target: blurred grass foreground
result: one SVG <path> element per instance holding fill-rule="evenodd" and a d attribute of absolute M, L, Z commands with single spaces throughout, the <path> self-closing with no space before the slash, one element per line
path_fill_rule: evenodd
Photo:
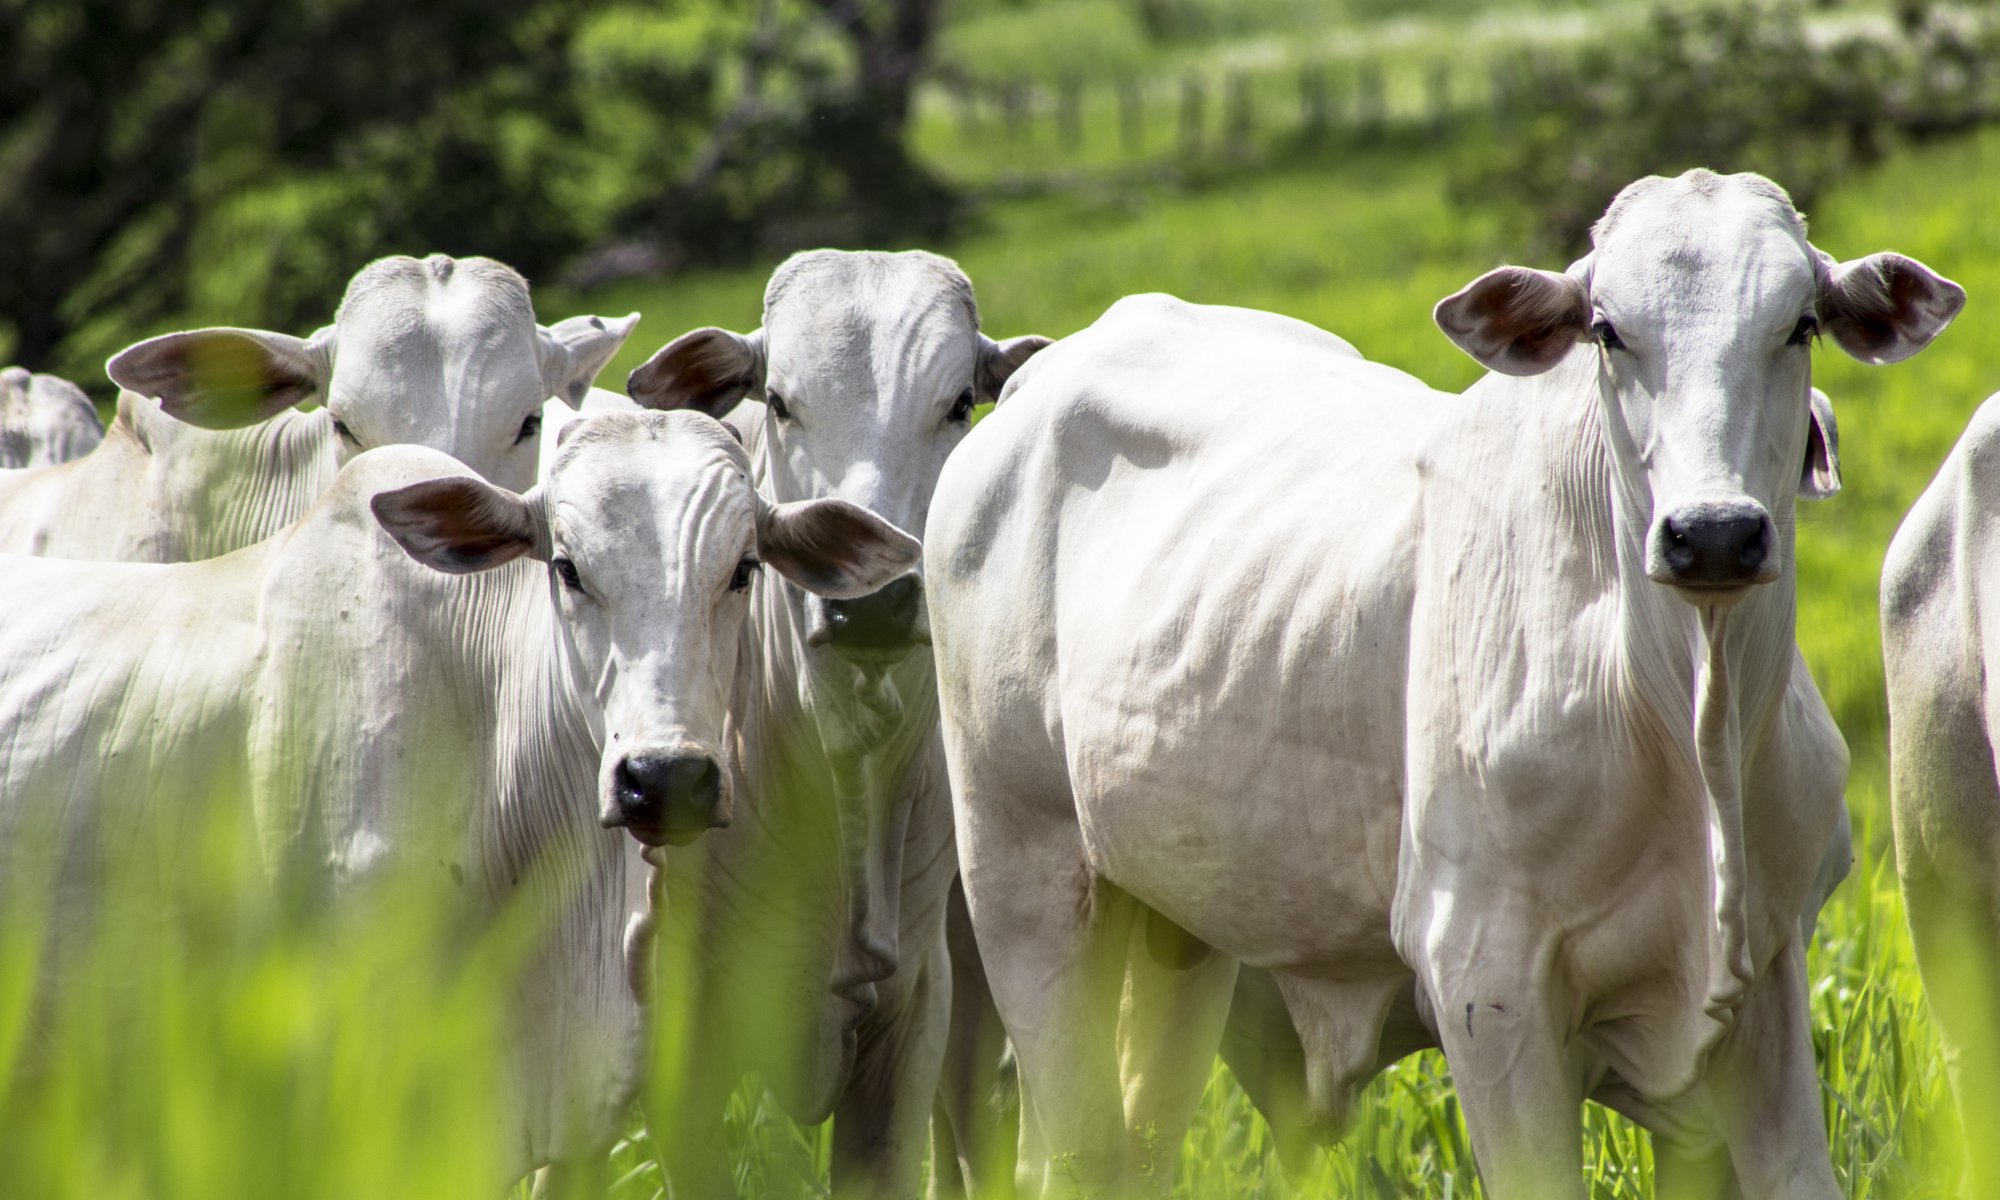
<path fill-rule="evenodd" d="M 1973 302 L 1933 350 L 1886 371 L 1818 351 L 1815 378 L 1839 411 L 1846 490 L 1800 513 L 1799 640 L 1856 759 L 1850 794 L 1860 862 L 1824 912 L 1811 957 L 1814 1038 L 1837 1173 L 1851 1198 L 1953 1196 L 1958 1132 L 1912 958 L 1890 852 L 1876 586 L 1888 536 L 2000 373 L 1984 304 L 2000 290 L 1995 10 L 1990 4 L 1534 5 L 1512 0 L 1084 0 L 583 2 L 29 0 L 0 8 L 0 359 L 68 372 L 104 397 L 103 356 L 149 333 L 207 323 L 312 329 L 357 265 L 380 252 L 491 253 L 528 270 L 548 311 L 642 311 L 646 320 L 604 377 L 613 382 L 667 339 L 702 324 L 750 329 L 775 256 L 802 244 L 929 246 L 961 260 L 992 330 L 1063 335 L 1122 295 L 1149 290 L 1283 311 L 1338 332 L 1370 356 L 1455 390 L 1478 374 L 1429 324 L 1430 305 L 1500 260 L 1560 268 L 1588 219 L 1631 177 L 1697 165 L 1769 171 L 1807 206 L 1816 243 L 1843 258 L 1893 247 L 1965 284 Z M 155 813 L 115 835 L 88 893 L 50 893 L 53 851 L 13 838 L 0 917 L 0 1197 L 490 1197 L 503 1193 L 504 1000 L 542 934 L 533 909 L 490 915 L 433 880 L 388 878 L 342 906 L 281 890 L 263 870 L 240 798 L 220 793 L 206 813 Z M 1392 1067 L 1369 1090 L 1348 1139 L 1300 1179 L 1283 1179 L 1265 1128 L 1219 1064 L 1179 1166 L 1176 1197 L 1469 1197 L 1481 1194 L 1442 1059 L 1426 1053 Z M 727 1133 L 745 1197 L 826 1195 L 827 1132 L 795 1128 L 753 1084 L 737 1093 Z M 1591 1107 L 1586 1132 L 1593 1198 L 1651 1195 L 1651 1147 L 1630 1123 Z M 637 1119 L 605 1167 L 613 1196 L 651 1199 L 665 1187 Z"/>

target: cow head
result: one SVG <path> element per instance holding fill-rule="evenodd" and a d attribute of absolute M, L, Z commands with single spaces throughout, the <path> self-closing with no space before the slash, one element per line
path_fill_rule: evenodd
<path fill-rule="evenodd" d="M 324 403 L 341 463 L 366 448 L 395 443 L 426 445 L 452 455 L 501 486 L 525 489 L 535 478 L 542 404 L 554 394 L 576 402 L 629 334 L 638 318 L 575 317 L 548 328 L 536 323 L 525 279 L 492 259 L 434 255 L 422 260 L 399 255 L 371 262 L 350 281 L 334 323 L 305 339 L 253 329 L 214 328 L 164 335 L 133 345 L 111 359 L 106 370 L 119 387 L 159 400 L 167 414 L 209 429 L 235 428 L 263 420 L 302 402 Z"/>
<path fill-rule="evenodd" d="M 34 374 L 19 366 L 0 370 L 0 467 L 11 468 L 52 465 L 71 460 L 91 451 L 102 439 L 102 424 L 88 396 L 73 383 L 52 374 Z"/>
<path fill-rule="evenodd" d="M 781 501 L 835 496 L 869 509 L 921 537 L 932 492 L 945 459 L 969 429 L 973 405 L 994 399 L 1010 374 L 1048 341 L 1031 335 L 1000 343 L 981 334 L 970 282 L 951 261 L 922 252 L 895 254 L 818 251 L 796 255 L 778 268 L 767 289 L 763 327 L 747 336 L 709 327 L 681 335 L 631 374 L 627 390 L 640 404 L 654 408 L 692 408 L 719 416 L 746 397 L 764 402 L 765 485 Z M 809 600 L 805 617 L 807 641 L 854 663 L 894 663 L 929 638 L 920 576 L 914 571 L 865 598 Z"/>
<path fill-rule="evenodd" d="M 637 413 L 602 416 L 570 425 L 547 481 L 524 496 L 466 475 L 430 480 L 375 496 L 371 505 L 379 522 L 410 556 L 441 572 L 476 573 L 528 554 L 548 563 L 548 585 L 581 697 L 603 720 L 598 802 L 603 825 L 624 828 L 646 845 L 684 844 L 706 828 L 728 824 L 731 800 L 724 762 L 724 729 L 746 604 L 761 563 L 819 596 L 859 596 L 912 568 L 920 552 L 915 540 L 872 514 L 836 499 L 772 506 L 751 489 L 745 452 L 717 422 L 695 413 Z"/>
<path fill-rule="evenodd" d="M 1593 252 L 1561 274 L 1510 266 L 1494 270 L 1438 304 L 1434 317 L 1447 336 L 1486 367 L 1512 376 L 1547 372 L 1575 352 L 1591 354 L 1614 438 L 1636 462 L 1644 481 L 1624 480 L 1645 514 L 1644 570 L 1649 577 L 1701 606 L 1729 602 L 1786 573 L 1790 538 L 1782 536 L 1795 497 L 1827 495 L 1839 484 L 1831 408 L 1810 390 L 1811 346 L 1822 332 L 1863 362 L 1890 363 L 1917 353 L 1948 325 L 1964 304 L 1964 290 L 1910 258 L 1887 252 L 1839 264 L 1809 244 L 1802 219 L 1780 187 L 1756 175 L 1719 176 L 1699 169 L 1673 179 L 1650 177 L 1623 189 L 1593 231 Z"/>

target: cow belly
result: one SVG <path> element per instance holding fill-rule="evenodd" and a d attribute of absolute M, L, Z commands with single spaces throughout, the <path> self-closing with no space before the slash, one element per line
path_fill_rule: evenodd
<path fill-rule="evenodd" d="M 1080 822 L 1095 872 L 1135 896 L 1200 939 L 1254 965 L 1299 968 L 1393 961 L 1388 912 L 1394 889 L 1400 808 L 1395 778 L 1380 766 L 1337 753 L 1343 739 L 1331 735 L 1322 749 L 1285 755 L 1251 729 L 1212 719 L 1205 736 L 1164 751 L 1168 731 L 1123 727 L 1072 745 L 1071 760 Z M 1245 768 L 1245 750 L 1259 766 Z"/>

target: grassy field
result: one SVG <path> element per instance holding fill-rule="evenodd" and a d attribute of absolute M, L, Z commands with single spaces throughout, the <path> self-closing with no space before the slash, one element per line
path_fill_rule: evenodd
<path fill-rule="evenodd" d="M 493 995 L 511 943 L 463 947 L 420 920 L 387 944 L 367 927 L 257 918 L 254 857 L 225 822 L 193 869 L 178 923 L 139 922 L 148 933 L 108 946 L 80 968 L 121 983 L 105 1005 L 43 1017 L 33 1013 L 28 982 L 41 953 L 34 910 L 12 897 L 0 936 L 0 1197 L 492 1196 L 496 1132 L 480 1119 L 495 1084 L 486 1050 L 498 1035 Z M 1949 1196 L 1953 1126 L 1934 1032 L 1920 994 L 1889 860 L 1876 583 L 1887 538 L 1973 409 L 2000 381 L 2000 350 L 1988 332 L 1985 298 L 2000 293 L 2000 230 L 1989 216 L 2000 177 L 2000 133 L 1899 155 L 1833 193 L 1812 217 L 1815 242 L 1840 258 L 1895 247 L 1965 284 L 1974 299 L 1959 324 L 1923 356 L 1896 368 L 1861 368 L 1830 348 L 1817 352 L 1817 379 L 1839 409 L 1846 491 L 1801 513 L 1800 642 L 1855 752 L 1851 791 L 1861 862 L 1825 912 L 1812 958 L 1815 1034 L 1837 1169 L 1851 1197 Z M 973 277 L 989 332 L 1068 334 L 1123 294 L 1147 290 L 1284 311 L 1339 332 L 1369 355 L 1456 390 L 1478 373 L 1429 323 L 1433 302 L 1509 255 L 1494 220 L 1448 206 L 1442 192 L 1448 144 L 1390 142 L 1199 183 L 1115 182 L 992 204 L 974 233 L 947 247 Z M 1260 1123 L 1220 1069 L 1180 1160 L 1176 1195 L 1192 1197 L 1468 1197 L 1480 1194 L 1442 1060 L 1427 1054 L 1394 1067 L 1371 1088 L 1352 1135 L 1303 1181 L 1282 1180 Z M 696 325 L 755 326 L 765 269 L 538 298 L 544 314 L 643 312 L 638 334 L 604 377 L 611 384 L 668 338 Z M 746 1089 L 729 1125 L 745 1196 L 820 1195 L 827 1156 L 824 1131 L 801 1131 Z M 1647 1138 L 1603 1111 L 1590 1111 L 1588 1150 L 1594 1197 L 1639 1197 L 1651 1192 Z M 638 1199 L 660 1194 L 641 1134 L 614 1154 L 615 1195 Z M 24 1066 L 30 1019 L 53 1020 L 58 1051 Z"/>

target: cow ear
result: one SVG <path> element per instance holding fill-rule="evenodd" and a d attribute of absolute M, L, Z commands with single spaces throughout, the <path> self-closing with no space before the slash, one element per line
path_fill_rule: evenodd
<path fill-rule="evenodd" d="M 1566 356 L 1573 345 L 1587 337 L 1590 324 L 1590 302 L 1584 284 L 1566 275 L 1509 265 L 1487 273 L 1462 290 L 1436 304 L 1434 321 L 1451 341 L 1488 369 L 1515 376 L 1535 375 L 1551 369 Z"/>
<path fill-rule="evenodd" d="M 308 340 L 266 331 L 234 328 L 212 328 L 163 335 L 132 345 L 108 360 L 107 375 L 123 389 L 159 400 L 162 411 L 189 424 L 215 430 L 240 428 L 271 418 L 286 409 L 323 396 L 331 372 L 333 329 L 327 326 Z"/>
<path fill-rule="evenodd" d="M 1966 303 L 1964 289 L 1915 260 L 1899 254 L 1886 252 L 1839 264 L 1822 255 L 1826 276 L 1819 306 L 1823 327 L 1848 354 L 1862 361 L 1877 364 L 1894 363 L 1918 353 L 1951 323 Z"/>
<path fill-rule="evenodd" d="M 758 551 L 762 560 L 809 592 L 832 599 L 852 599 L 872 593 L 915 567 L 922 553 L 919 541 L 867 509 L 842 500 L 829 498 L 771 505 L 759 500 L 757 525 Z"/>
<path fill-rule="evenodd" d="M 547 542 L 532 494 L 526 498 L 467 475 L 426 480 L 371 497 L 370 506 L 378 522 L 411 557 L 437 571 L 452 574 L 469 574 L 493 568 L 527 554 L 547 558 Z"/>
<path fill-rule="evenodd" d="M 626 394 L 643 407 L 656 410 L 691 409 L 719 419 L 745 397 L 761 391 L 765 378 L 765 334 L 761 328 L 745 336 L 710 326 L 678 336 L 629 375 Z"/>
<path fill-rule="evenodd" d="M 978 398 L 982 401 L 997 401 L 1006 382 L 1022 364 L 1053 341 L 1049 338 L 1037 335 L 1026 335 L 998 343 L 982 334 L 979 338 L 979 359 L 976 376 Z"/>
<path fill-rule="evenodd" d="M 1800 499 L 1817 500 L 1830 498 L 1841 489 L 1838 429 L 1830 399 L 1816 387 L 1810 390 L 1810 403 L 1807 447 L 1798 494 Z"/>
<path fill-rule="evenodd" d="M 549 327 L 538 327 L 538 349 L 545 396 L 560 396 L 573 405 L 578 405 L 598 375 L 627 339 L 639 320 L 636 311 L 623 318 L 607 319 L 595 316 L 572 317 Z"/>

